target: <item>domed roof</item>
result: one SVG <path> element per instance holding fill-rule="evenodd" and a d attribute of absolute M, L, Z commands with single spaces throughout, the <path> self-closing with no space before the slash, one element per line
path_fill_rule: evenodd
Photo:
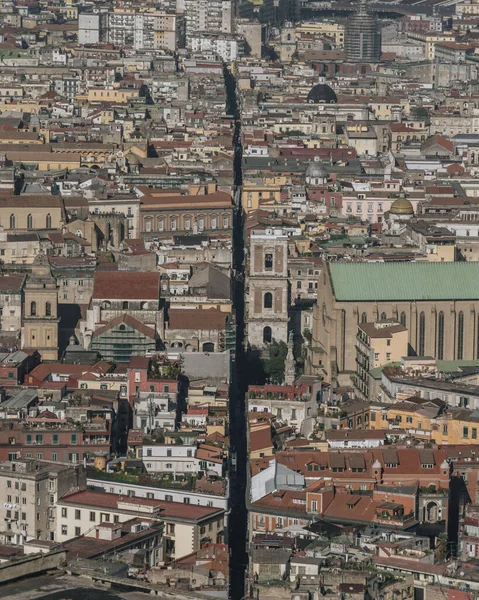
<path fill-rule="evenodd" d="M 308 165 L 306 172 L 306 178 L 327 178 L 328 174 L 327 170 L 323 167 L 321 163 L 314 161 Z"/>
<path fill-rule="evenodd" d="M 325 84 L 315 84 L 308 93 L 307 100 L 309 103 L 313 103 L 330 104 L 337 103 L 337 97 L 333 89 L 329 86 Z"/>
<path fill-rule="evenodd" d="M 395 200 L 391 206 L 389 212 L 392 214 L 401 214 L 414 215 L 414 211 L 413 207 L 411 203 L 408 199 L 404 198 L 400 198 Z"/>

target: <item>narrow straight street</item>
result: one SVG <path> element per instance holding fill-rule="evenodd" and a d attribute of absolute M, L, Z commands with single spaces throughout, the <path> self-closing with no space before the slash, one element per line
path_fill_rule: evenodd
<path fill-rule="evenodd" d="M 246 549 L 247 539 L 247 513 L 245 501 L 247 472 L 247 450 L 245 406 L 245 396 L 247 389 L 247 383 L 245 369 L 244 330 L 244 242 L 242 210 L 241 206 L 242 158 L 240 108 L 236 91 L 236 79 L 226 66 L 224 70 L 227 96 L 227 113 L 235 117 L 234 144 L 235 153 L 234 164 L 235 199 L 236 205 L 233 243 L 234 295 L 233 299 L 236 321 L 236 350 L 232 361 L 229 411 L 231 454 L 234 458 L 234 462 L 231 466 L 229 483 L 230 487 L 229 541 L 230 547 L 230 590 L 229 595 L 232 600 L 241 600 L 245 594 L 245 572 L 248 560 Z"/>

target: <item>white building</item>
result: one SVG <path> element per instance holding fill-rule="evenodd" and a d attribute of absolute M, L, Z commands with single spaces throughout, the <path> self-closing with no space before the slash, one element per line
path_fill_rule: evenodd
<path fill-rule="evenodd" d="M 301 433 L 306 436 L 310 435 L 313 431 L 316 417 L 316 402 L 311 396 L 303 398 L 294 399 L 282 398 L 278 396 L 270 398 L 248 398 L 248 412 L 268 412 L 276 416 L 277 421 L 282 422 L 294 428 L 296 432 Z"/>
<path fill-rule="evenodd" d="M 140 455 L 148 472 L 155 473 L 171 473 L 175 475 L 179 474 L 183 475 L 188 474 L 195 475 L 200 471 L 214 472 L 219 477 L 223 477 L 223 461 L 214 457 L 208 461 L 208 455 L 202 449 L 197 450 L 196 446 L 188 445 L 180 445 L 144 444 Z"/>
<path fill-rule="evenodd" d="M 99 14 L 82 13 L 79 15 L 78 26 L 78 41 L 80 45 L 96 44 L 103 41 L 104 29 L 103 31 L 104 16 Z"/>
<path fill-rule="evenodd" d="M 212 52 L 216 54 L 226 61 L 234 61 L 239 56 L 244 40 L 228 35 L 218 35 L 202 33 L 197 33 L 188 37 L 188 47 L 195 52 Z"/>
<path fill-rule="evenodd" d="M 131 10 L 116 10 L 108 13 L 108 39 L 110 43 L 120 46 L 132 46 L 135 50 L 146 49 L 165 49 L 173 51 L 182 45 L 181 34 L 181 18 L 174 14 L 154 11 L 142 12 Z"/>
<path fill-rule="evenodd" d="M 204 493 L 178 488 L 163 488 L 124 482 L 117 482 L 108 480 L 94 479 L 87 479 L 87 485 L 89 489 L 105 492 L 112 494 L 125 495 L 130 497 L 154 499 L 193 505 L 220 508 L 227 511 L 228 505 L 228 499 L 226 495 L 224 496 L 209 493 Z"/>
<path fill-rule="evenodd" d="M 185 0 L 186 35 L 187 41 L 194 32 L 211 32 L 232 33 L 232 17 L 233 13 L 231 0 Z"/>
<path fill-rule="evenodd" d="M 141 429 L 145 433 L 149 433 L 157 428 L 161 428 L 167 431 L 175 431 L 177 404 L 171 397 L 175 394 L 143 392 L 140 392 L 138 399 L 135 399 L 133 421 L 135 429 Z"/>

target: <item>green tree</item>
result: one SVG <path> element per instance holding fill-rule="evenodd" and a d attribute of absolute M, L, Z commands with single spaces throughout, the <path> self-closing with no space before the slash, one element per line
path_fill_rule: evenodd
<path fill-rule="evenodd" d="M 285 368 L 285 362 L 288 350 L 286 343 L 282 341 L 278 342 L 274 339 L 269 345 L 268 350 L 269 354 L 268 358 L 264 361 L 264 369 L 266 376 L 270 381 L 271 383 L 280 384 L 284 382 Z"/>

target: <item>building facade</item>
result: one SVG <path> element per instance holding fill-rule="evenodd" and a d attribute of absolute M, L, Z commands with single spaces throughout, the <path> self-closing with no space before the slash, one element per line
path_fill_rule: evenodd
<path fill-rule="evenodd" d="M 287 259 L 288 255 L 288 239 L 282 230 L 275 230 L 271 229 L 264 232 L 252 232 L 250 239 L 249 272 L 247 283 L 247 316 L 248 342 L 251 347 L 264 348 L 273 340 L 287 342 L 288 338 L 288 308 L 289 304 L 288 273 Z"/>
<path fill-rule="evenodd" d="M 428 356 L 443 360 L 469 360 L 479 357 L 479 293 L 474 283 L 479 275 L 479 264 L 473 263 L 397 263 L 329 263 L 320 276 L 318 291 L 318 303 L 314 310 L 312 341 L 308 354 L 307 367 L 312 374 L 319 374 L 334 385 L 349 385 L 356 370 L 356 355 L 355 348 L 357 327 L 360 322 L 374 322 L 386 319 L 395 319 L 408 330 L 409 355 Z"/>
<path fill-rule="evenodd" d="M 59 319 L 57 310 L 58 304 L 58 295 L 56 281 L 52 275 L 49 261 L 45 254 L 38 254 L 32 265 L 32 270 L 25 285 L 25 303 L 22 348 L 39 351 L 43 361 L 58 360 L 58 331 Z"/>

